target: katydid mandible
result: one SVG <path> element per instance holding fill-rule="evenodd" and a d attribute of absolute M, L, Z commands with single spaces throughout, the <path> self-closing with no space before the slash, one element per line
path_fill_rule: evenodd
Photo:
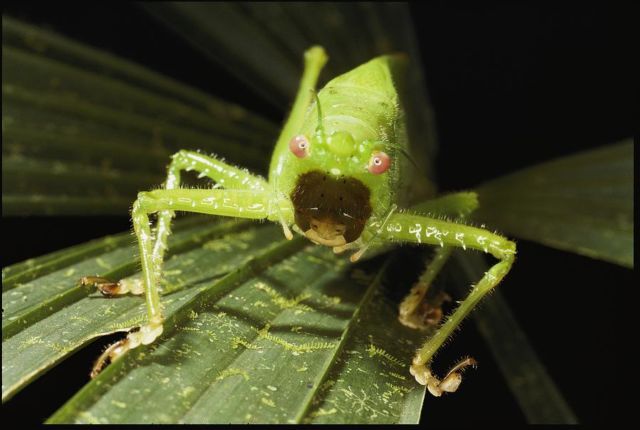
<path fill-rule="evenodd" d="M 441 300 L 427 300 L 427 290 L 455 247 L 477 250 L 490 254 L 498 260 L 482 277 L 467 297 L 416 353 L 410 366 L 410 373 L 435 396 L 456 391 L 461 382 L 461 370 L 475 363 L 470 357 L 456 364 L 442 380 L 431 374 L 431 358 L 483 296 L 498 284 L 509 271 L 515 258 L 516 243 L 489 231 L 465 224 L 419 214 L 427 208 L 432 213 L 455 213 L 460 221 L 478 207 L 475 193 L 458 193 L 413 206 L 412 190 L 420 179 L 411 178 L 404 118 L 395 78 L 405 57 L 392 55 L 378 57 L 330 81 L 323 89 L 316 93 L 315 88 L 320 72 L 328 58 L 321 47 L 315 46 L 306 51 L 304 72 L 291 113 L 277 141 L 270 164 L 268 180 L 210 156 L 184 150 L 173 155 L 163 189 L 139 193 L 131 212 L 142 265 L 142 280 L 112 282 L 100 277 L 84 277 L 81 283 L 95 285 L 106 295 L 144 294 L 147 308 L 147 322 L 108 348 L 98 359 L 92 372 L 93 377 L 107 364 L 140 345 L 152 343 L 163 332 L 163 313 L 158 289 L 171 221 L 177 211 L 272 221 L 280 224 L 287 239 L 293 238 L 292 229 L 316 244 L 331 247 L 336 254 L 353 249 L 350 259 L 355 262 L 365 254 L 372 254 L 397 243 L 437 245 L 435 256 L 399 308 L 399 319 L 403 324 L 416 328 L 424 328 L 438 324 L 442 316 L 440 309 Z M 214 189 L 181 189 L 182 170 L 194 171 L 215 181 L 217 185 Z M 156 232 L 151 232 L 149 216 L 157 212 Z"/>

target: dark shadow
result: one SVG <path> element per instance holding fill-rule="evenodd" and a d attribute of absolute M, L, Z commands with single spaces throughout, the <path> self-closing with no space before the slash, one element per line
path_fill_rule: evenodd
<path fill-rule="evenodd" d="M 7 403 L 3 403 L 2 414 L 4 423 L 20 423 L 21 427 L 31 427 L 43 423 L 71 397 L 90 381 L 89 375 L 95 360 L 107 346 L 123 338 L 123 333 L 114 334 L 97 338 L 69 356 L 65 360 L 53 367 L 40 377 L 28 385 L 11 399 Z"/>

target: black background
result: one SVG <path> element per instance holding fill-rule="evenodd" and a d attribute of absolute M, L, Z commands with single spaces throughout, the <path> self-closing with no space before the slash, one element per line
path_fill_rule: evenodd
<path fill-rule="evenodd" d="M 469 8 L 415 3 L 411 6 L 428 86 L 436 114 L 440 146 L 437 166 L 440 189 L 450 191 L 461 190 L 528 165 L 610 143 L 635 134 L 634 124 L 637 70 L 631 60 L 638 48 L 633 43 L 633 10 L 604 3 L 588 5 L 566 4 L 503 3 Z M 526 241 L 519 241 L 519 259 L 501 289 L 538 354 L 581 422 L 609 423 L 623 418 L 628 374 L 635 372 L 621 345 L 630 340 L 622 335 L 625 324 L 621 307 L 631 291 L 633 272 L 616 266 L 548 248 Z M 236 102 L 280 123 L 283 113 L 257 98 L 232 76 L 205 61 L 196 51 L 130 3 L 50 3 L 5 3 L 3 12 L 129 59 L 209 93 Z M 480 361 L 480 369 L 468 373 L 459 393 L 440 399 L 428 398 L 424 411 L 427 422 L 452 423 L 479 421 L 525 421 L 474 325 L 468 322 L 441 356 L 445 367 L 448 358 L 470 353 Z M 126 214 L 121 217 L 65 218 L 61 217 L 3 218 L 2 266 L 130 228 Z M 110 338 L 92 344 L 21 392 L 3 408 L 3 417 L 24 424 L 42 422 L 86 381 L 90 363 Z"/>

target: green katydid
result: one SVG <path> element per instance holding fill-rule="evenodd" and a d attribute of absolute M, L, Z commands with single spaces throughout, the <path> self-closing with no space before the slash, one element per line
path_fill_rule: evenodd
<path fill-rule="evenodd" d="M 400 322 L 419 329 L 439 323 L 441 300 L 429 301 L 426 297 L 427 290 L 455 247 L 469 248 L 490 254 L 500 260 L 487 271 L 468 296 L 416 353 L 410 368 L 410 373 L 434 395 L 456 391 L 461 381 L 461 371 L 475 361 L 466 359 L 455 365 L 441 381 L 432 374 L 429 365 L 434 354 L 482 297 L 500 282 L 510 269 L 515 257 L 515 243 L 487 230 L 448 220 L 420 215 L 424 211 L 441 214 L 454 213 L 462 219 L 478 206 L 475 193 L 457 193 L 411 207 L 412 190 L 419 179 L 407 177 L 410 169 L 404 119 L 394 78 L 396 69 L 403 61 L 402 56 L 384 56 L 378 57 L 332 80 L 316 94 L 315 88 L 320 72 L 328 58 L 321 47 L 312 47 L 305 54 L 305 66 L 299 89 L 290 115 L 276 144 L 271 161 L 268 180 L 200 153 L 182 150 L 172 157 L 164 189 L 139 193 L 132 207 L 132 219 L 139 246 L 142 268 L 142 280 L 112 282 L 103 278 L 85 277 L 82 283 L 95 285 L 106 295 L 131 293 L 145 295 L 148 315 L 146 323 L 106 350 L 94 365 L 94 376 L 106 364 L 139 345 L 152 343 L 163 331 L 163 317 L 158 288 L 171 222 L 176 210 L 222 216 L 266 220 L 280 223 L 287 239 L 293 238 L 290 228 L 317 244 L 331 247 L 336 254 L 349 249 L 357 250 L 350 258 L 355 262 L 366 253 L 370 255 L 396 243 L 439 245 L 433 260 L 400 306 Z M 189 189 L 180 187 L 182 170 L 194 171 L 217 182 L 214 189 Z M 148 217 L 157 212 L 155 238 L 151 231 Z M 410 207 L 411 212 L 397 210 L 398 207 Z"/>

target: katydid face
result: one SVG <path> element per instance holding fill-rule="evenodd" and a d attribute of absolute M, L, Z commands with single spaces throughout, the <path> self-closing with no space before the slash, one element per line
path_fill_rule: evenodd
<path fill-rule="evenodd" d="M 371 189 L 377 189 L 388 179 L 385 175 L 391 164 L 388 155 L 381 151 L 380 144 L 369 141 L 356 142 L 352 135 L 346 131 L 336 131 L 327 136 L 320 127 L 310 140 L 306 135 L 295 135 L 289 142 L 290 155 L 289 166 L 299 172 L 290 196 L 294 208 L 295 222 L 308 239 L 315 243 L 332 247 L 342 246 L 358 239 L 372 213 L 371 198 Z"/>

